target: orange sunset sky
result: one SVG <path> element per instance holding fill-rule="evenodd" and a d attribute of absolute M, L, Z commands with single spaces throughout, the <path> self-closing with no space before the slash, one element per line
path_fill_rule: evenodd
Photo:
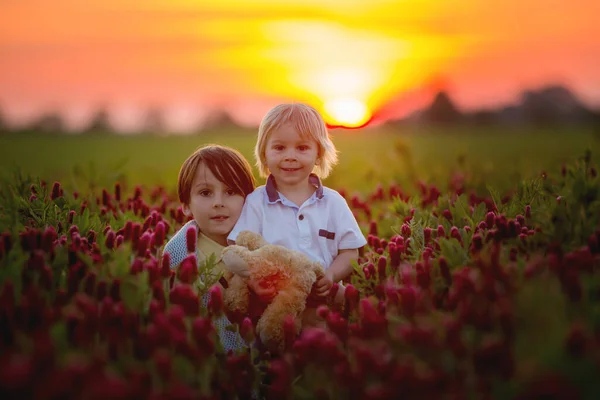
<path fill-rule="evenodd" d="M 194 0 L 4 0 L 0 2 L 0 107 L 5 119 L 17 125 L 46 111 L 60 111 L 73 128 L 83 124 L 97 107 L 108 107 L 115 126 L 122 129 L 133 129 L 149 106 L 163 109 L 168 127 L 181 131 L 194 128 L 211 109 L 224 106 L 241 124 L 256 125 L 271 106 L 283 101 L 303 101 L 315 105 L 330 122 L 360 123 L 372 113 L 385 118 L 399 117 L 427 103 L 437 89 L 447 88 L 459 106 L 468 109 L 516 101 L 519 91 L 552 83 L 565 83 L 588 105 L 600 108 L 600 0 L 306 0 L 300 1 Z"/>

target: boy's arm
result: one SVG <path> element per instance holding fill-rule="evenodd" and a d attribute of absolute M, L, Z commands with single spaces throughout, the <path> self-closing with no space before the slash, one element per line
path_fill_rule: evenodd
<path fill-rule="evenodd" d="M 350 275 L 353 271 L 352 260 L 357 260 L 359 255 L 358 249 L 346 249 L 344 250 L 340 250 L 338 254 L 335 258 L 330 266 L 327 270 L 325 274 L 329 276 L 333 282 L 338 282 L 344 279 Z"/>
<path fill-rule="evenodd" d="M 333 283 L 344 279 L 350 275 L 353 270 L 351 262 L 358 259 L 358 249 L 345 249 L 340 251 L 330 266 L 325 272 L 325 276 L 315 283 L 314 290 L 314 294 L 318 296 L 324 296 L 328 295 Z"/>

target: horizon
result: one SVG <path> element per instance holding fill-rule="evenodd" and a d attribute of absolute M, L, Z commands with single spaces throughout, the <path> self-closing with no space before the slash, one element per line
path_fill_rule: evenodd
<path fill-rule="evenodd" d="M 569 88 L 587 107 L 600 108 L 600 39 L 600 29 L 593 18 L 600 13 L 600 6 L 591 0 L 507 1 L 499 5 L 473 0 L 459 0 L 446 5 L 434 0 L 406 1 L 326 1 L 282 2 L 229 0 L 221 2 L 176 0 L 167 4 L 154 0 L 86 2 L 34 0 L 0 5 L 0 111 L 10 125 L 24 124 L 50 111 L 61 114 L 70 128 L 86 125 L 87 119 L 101 109 L 107 109 L 117 130 L 129 130 L 140 124 L 149 109 L 161 109 L 168 128 L 175 131 L 193 130 L 214 110 L 225 109 L 240 126 L 256 126 L 269 108 L 281 102 L 297 101 L 312 104 L 323 114 L 327 122 L 347 126 L 363 123 L 374 114 L 380 122 L 401 118 L 431 102 L 436 93 L 444 89 L 460 109 L 465 111 L 516 103 L 521 92 L 555 84 Z"/>

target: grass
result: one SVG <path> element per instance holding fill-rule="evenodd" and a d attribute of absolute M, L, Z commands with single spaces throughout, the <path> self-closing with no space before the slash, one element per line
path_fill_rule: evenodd
<path fill-rule="evenodd" d="M 595 160 L 598 160 L 600 143 L 591 130 L 586 128 L 546 130 L 496 128 L 483 131 L 470 128 L 441 129 L 387 128 L 346 131 L 333 129 L 332 137 L 340 153 L 340 162 L 326 182 L 331 187 L 363 192 L 372 189 L 379 183 L 388 184 L 391 180 L 408 186 L 418 179 L 443 185 L 457 172 L 484 188 L 492 180 L 497 188 L 513 188 L 516 180 L 533 176 L 545 170 L 557 170 L 563 162 L 573 161 L 590 149 Z M 66 185 L 83 191 L 86 185 L 110 185 L 117 180 L 130 184 L 163 185 L 170 189 L 175 188 L 179 166 L 196 147 L 209 143 L 219 143 L 237 148 L 252 162 L 255 131 L 218 131 L 192 136 L 45 135 L 39 134 L 7 135 L 0 137 L 0 169 L 7 173 L 17 166 L 22 172 L 48 180 L 60 180 Z"/>

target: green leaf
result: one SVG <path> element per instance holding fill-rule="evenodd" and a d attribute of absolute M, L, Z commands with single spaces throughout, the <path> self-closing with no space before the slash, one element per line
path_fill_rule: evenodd
<path fill-rule="evenodd" d="M 501 201 L 501 197 L 497 190 L 495 188 L 488 184 L 486 184 L 486 187 L 498 211 L 501 212 L 501 208 L 502 204 Z"/>
<path fill-rule="evenodd" d="M 462 246 L 459 241 L 454 238 L 440 238 L 438 241 L 441 250 L 441 254 L 445 257 L 448 262 L 450 268 L 456 267 L 463 266 L 469 263 L 470 258 L 469 254 Z"/>

